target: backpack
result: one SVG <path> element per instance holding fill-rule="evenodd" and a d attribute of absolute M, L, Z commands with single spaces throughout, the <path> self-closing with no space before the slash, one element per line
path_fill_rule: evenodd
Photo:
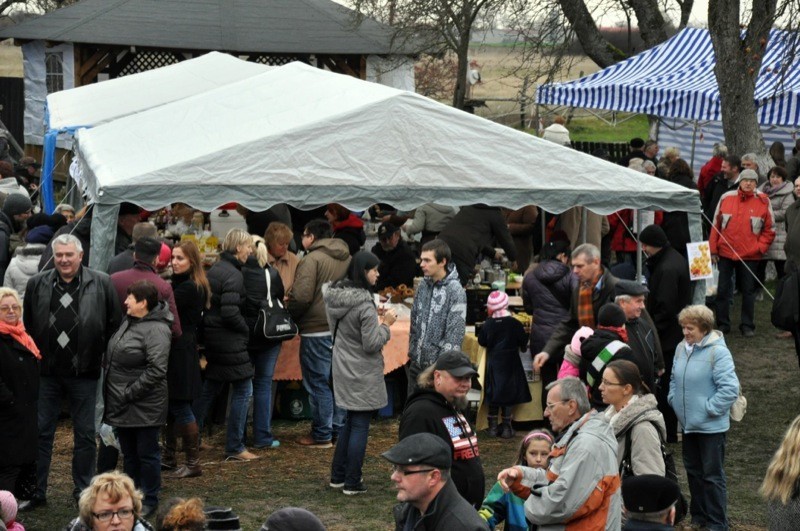
<path fill-rule="evenodd" d="M 664 440 L 658 427 L 653 420 L 647 420 L 655 429 L 659 436 L 661 452 L 665 467 L 665 473 L 664 477 L 674 482 L 680 486 L 676 467 L 673 454 L 666 449 Z M 627 477 L 634 477 L 631 460 L 632 431 L 637 423 L 634 423 L 625 433 L 626 439 L 624 452 L 619 472 L 621 481 Z M 676 525 L 685 517 L 688 511 L 688 504 L 686 499 L 682 492 L 675 506 L 676 510 L 675 521 Z"/>
<path fill-rule="evenodd" d="M 776 294 L 773 303 L 771 313 L 771 323 L 777 328 L 784 330 L 794 330 L 797 326 L 800 316 L 800 284 L 798 281 L 798 272 L 794 267 L 778 281 Z"/>

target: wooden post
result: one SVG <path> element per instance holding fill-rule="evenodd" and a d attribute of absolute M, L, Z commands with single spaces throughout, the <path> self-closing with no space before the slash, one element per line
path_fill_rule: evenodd
<path fill-rule="evenodd" d="M 526 75 L 523 80 L 523 84 L 521 89 L 520 98 L 520 131 L 525 129 L 526 99 L 526 95 L 528 87 L 529 81 L 529 77 L 530 76 Z"/>

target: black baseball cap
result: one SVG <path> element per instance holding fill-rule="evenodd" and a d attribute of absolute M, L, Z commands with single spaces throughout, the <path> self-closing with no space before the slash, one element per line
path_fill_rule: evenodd
<path fill-rule="evenodd" d="M 466 354 L 460 351 L 453 350 L 441 354 L 435 364 L 435 369 L 446 371 L 455 377 L 460 378 L 477 374 L 477 371 Z"/>

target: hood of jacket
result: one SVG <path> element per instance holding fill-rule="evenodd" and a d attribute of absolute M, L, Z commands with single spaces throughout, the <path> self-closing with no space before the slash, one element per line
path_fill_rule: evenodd
<path fill-rule="evenodd" d="M 42 244 L 28 244 L 18 248 L 15 252 L 17 259 L 17 263 L 21 271 L 27 275 L 34 275 L 38 273 L 38 265 L 41 257 L 45 250 L 46 246 Z"/>
<path fill-rule="evenodd" d="M 700 347 L 704 347 L 711 346 L 716 344 L 720 344 L 724 346 L 727 346 L 722 332 L 718 330 L 713 330 L 703 338 L 700 342 L 695 345 L 695 348 Z"/>
<path fill-rule="evenodd" d="M 600 352 L 609 343 L 615 340 L 622 341 L 620 335 L 610 330 L 604 329 L 596 329 L 593 334 L 584 340 L 581 347 L 581 352 Z"/>
<path fill-rule="evenodd" d="M 455 411 L 455 407 L 447 401 L 443 395 L 433 389 L 427 388 L 421 388 L 416 391 L 409 397 L 405 407 L 406 409 L 413 403 L 418 401 L 425 402 L 425 401 L 434 403 L 440 407 Z"/>
<path fill-rule="evenodd" d="M 334 259 L 344 261 L 350 258 L 349 249 L 346 242 L 337 238 L 324 238 L 314 242 L 308 249 L 309 253 L 314 252 L 322 252 Z"/>
<path fill-rule="evenodd" d="M 445 215 L 450 214 L 456 214 L 456 209 L 450 206 L 433 203 L 429 203 L 425 206 L 438 212 Z"/>
<path fill-rule="evenodd" d="M 352 281 L 345 279 L 331 284 L 324 293 L 324 299 L 327 310 L 332 318 L 337 320 L 340 319 L 356 307 L 366 303 L 374 306 L 373 296 L 371 292 L 355 285 Z"/>
<path fill-rule="evenodd" d="M 545 260 L 537 266 L 533 273 L 536 278 L 543 284 L 547 285 L 551 285 L 562 279 L 563 277 L 571 274 L 570 268 L 568 266 L 557 260 Z"/>
<path fill-rule="evenodd" d="M 792 185 L 791 181 L 786 181 L 779 187 L 775 189 L 772 188 L 769 181 L 768 181 L 758 188 L 759 191 L 765 194 L 769 197 L 780 197 L 788 195 L 793 193 L 794 189 Z"/>
<path fill-rule="evenodd" d="M 441 281 L 435 282 L 429 277 L 424 277 L 425 281 L 435 286 L 443 286 L 454 282 L 461 286 L 460 281 L 457 270 L 454 264 L 447 264 L 447 274 Z"/>
<path fill-rule="evenodd" d="M 335 223 L 333 227 L 335 231 L 338 231 L 346 228 L 350 228 L 358 230 L 363 228 L 364 224 L 362 220 L 357 216 L 355 214 L 351 213 L 345 220 Z"/>
<path fill-rule="evenodd" d="M 138 322 L 158 321 L 162 321 L 171 326 L 174 318 L 169 309 L 168 304 L 164 301 L 159 301 L 158 305 L 153 309 L 148 312 L 148 314 L 141 318 Z"/>
<path fill-rule="evenodd" d="M 640 396 L 621 409 L 613 421 L 612 426 L 617 437 L 629 430 L 634 425 L 644 421 L 654 421 L 661 435 L 662 439 L 666 439 L 666 430 L 663 417 L 657 408 L 658 404 L 655 395 L 650 394 Z M 613 406 L 609 406 L 605 414 L 607 418 L 611 419 L 614 415 Z"/>

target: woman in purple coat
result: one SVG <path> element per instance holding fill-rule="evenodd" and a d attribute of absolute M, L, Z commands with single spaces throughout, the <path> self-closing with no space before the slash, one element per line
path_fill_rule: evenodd
<path fill-rule="evenodd" d="M 577 284 L 568 264 L 571 251 L 569 241 L 552 238 L 540 251 L 540 263 L 525 275 L 522 287 L 523 304 L 527 312 L 533 316 L 530 340 L 530 352 L 535 353 L 541 351 L 554 330 L 560 323 L 568 318 L 572 293 Z M 542 389 L 542 405 L 546 402 L 546 386 L 557 379 L 557 373 L 563 359 L 563 353 L 548 359 L 541 369 Z"/>

